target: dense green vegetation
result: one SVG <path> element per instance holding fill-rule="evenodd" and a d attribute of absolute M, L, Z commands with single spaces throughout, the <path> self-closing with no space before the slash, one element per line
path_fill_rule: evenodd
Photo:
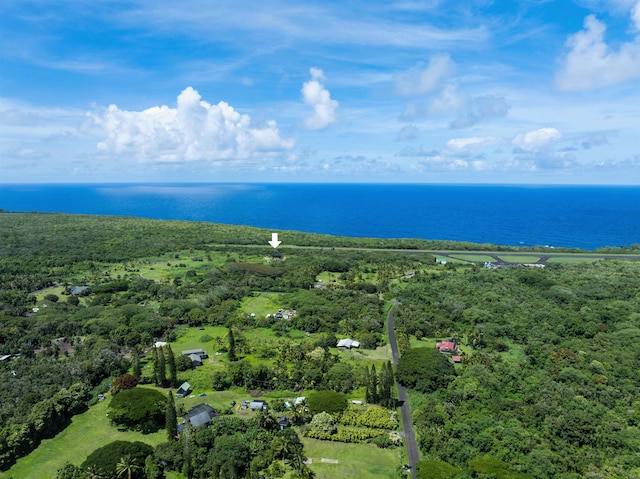
<path fill-rule="evenodd" d="M 395 447 L 398 441 L 392 370 L 386 345 L 385 318 L 392 301 L 397 299 L 396 332 L 402 353 L 396 377 L 407 385 L 422 456 L 419 477 L 630 478 L 640 475 L 640 349 L 640 261 L 550 262 L 545 269 L 517 267 L 488 269 L 470 262 L 439 264 L 430 254 L 387 251 L 383 248 L 482 249 L 477 245 L 419 241 L 336 238 L 290 232 L 274 258 L 267 230 L 208 224 L 84 216 L 0 213 L 0 357 L 4 389 L 0 389 L 0 471 L 36 448 L 43 439 L 54 437 L 113 385 L 107 397 L 112 423 L 151 432 L 176 415 L 167 407 L 167 395 L 185 380 L 200 391 L 242 391 L 253 396 L 270 395 L 270 413 L 244 413 L 236 408 L 187 436 L 163 433 L 168 441 L 137 459 L 133 453 L 114 453 L 108 473 L 152 478 L 181 473 L 186 477 L 277 477 L 305 477 L 326 466 L 305 465 L 302 441 L 373 444 L 379 448 Z M 456 339 L 460 365 L 435 350 L 436 341 Z M 179 350 L 205 348 L 211 357 L 196 369 Z M 89 465 L 78 462 L 60 471 L 60 477 L 87 477 Z M 359 340 L 361 349 L 339 352 L 335 347 L 339 337 Z M 177 416 L 209 397 L 176 399 Z M 278 417 L 285 414 L 295 428 L 279 431 Z M 284 406 L 296 396 L 307 396 L 308 406 Z M 378 406 L 348 406 L 352 397 Z M 154 399 L 131 397 L 157 393 Z M 170 343 L 153 349 L 156 340 Z"/>

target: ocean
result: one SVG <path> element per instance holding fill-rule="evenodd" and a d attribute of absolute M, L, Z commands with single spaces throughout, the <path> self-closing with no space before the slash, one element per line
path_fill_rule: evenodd
<path fill-rule="evenodd" d="M 388 238 L 416 238 L 491 243 L 499 245 L 567 247 L 591 250 L 608 246 L 627 246 L 640 243 L 640 186 L 550 186 L 363 184 L 132 184 L 34 185 L 0 184 L 0 208 L 9 211 L 28 211 L 127 216 L 161 219 L 200 221 L 270 228 L 274 231 L 291 230 L 344 236 Z"/>

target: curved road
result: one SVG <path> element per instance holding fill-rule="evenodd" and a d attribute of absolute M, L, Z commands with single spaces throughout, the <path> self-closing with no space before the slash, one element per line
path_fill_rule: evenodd
<path fill-rule="evenodd" d="M 415 467 L 419 459 L 419 451 L 414 432 L 407 392 L 405 387 L 397 381 L 398 394 L 403 424 L 404 434 L 411 474 L 412 479 L 416 479 L 416 472 Z M 397 366 L 399 355 L 394 328 L 393 313 L 399 303 L 395 302 L 393 306 L 388 313 L 387 322 L 389 341 L 392 352 L 392 360 L 394 367 Z"/>

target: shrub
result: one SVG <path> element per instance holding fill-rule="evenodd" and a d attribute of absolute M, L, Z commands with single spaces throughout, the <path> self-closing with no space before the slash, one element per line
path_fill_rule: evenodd
<path fill-rule="evenodd" d="M 326 412 L 330 414 L 340 413 L 346 409 L 348 405 L 347 397 L 344 394 L 329 390 L 320 391 L 309 394 L 307 398 L 307 406 L 312 414 L 316 414 L 322 412 Z"/>
<path fill-rule="evenodd" d="M 382 429 L 395 429 L 398 423 L 397 416 L 395 412 L 379 406 L 369 406 L 366 408 L 358 407 L 358 408 L 351 406 L 343 414 L 340 421 L 344 425 L 361 426 Z"/>

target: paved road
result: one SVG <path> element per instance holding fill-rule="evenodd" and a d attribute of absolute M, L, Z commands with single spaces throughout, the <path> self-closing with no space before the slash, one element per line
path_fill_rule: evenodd
<path fill-rule="evenodd" d="M 412 479 L 416 479 L 416 472 L 415 467 L 419 459 L 419 451 L 414 432 L 407 392 L 405 387 L 398 382 L 397 386 L 401 412 L 403 423 L 405 440 Z M 399 303 L 394 303 L 388 314 L 387 321 L 389 340 L 392 352 L 392 359 L 394 366 L 397 366 L 399 355 L 394 328 L 393 314 L 396 307 Z"/>

